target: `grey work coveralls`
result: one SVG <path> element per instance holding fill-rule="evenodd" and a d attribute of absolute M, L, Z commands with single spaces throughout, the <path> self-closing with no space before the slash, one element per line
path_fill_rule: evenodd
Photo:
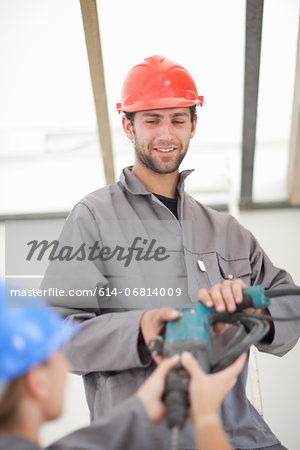
<path fill-rule="evenodd" d="M 284 270 L 274 267 L 251 233 L 245 229 L 232 217 L 205 207 L 184 192 L 184 180 L 190 171 L 181 172 L 178 187 L 178 220 L 132 173 L 130 168 L 124 168 L 119 181 L 89 194 L 76 205 L 67 219 L 60 238 L 60 243 L 78 249 L 77 258 L 85 260 L 53 261 L 49 266 L 42 287 L 55 286 L 62 288 L 97 289 L 98 295 L 82 297 L 67 296 L 49 299 L 63 316 L 72 317 L 81 322 L 83 330 L 68 347 L 67 354 L 71 361 L 73 371 L 84 376 L 87 399 L 93 421 L 110 411 L 113 406 L 130 396 L 152 371 L 154 366 L 141 336 L 139 326 L 144 309 L 158 308 L 166 305 L 178 307 L 197 300 L 197 290 L 202 287 L 209 289 L 214 285 L 232 277 L 242 279 L 248 285 L 259 285 L 268 288 L 294 283 L 291 278 Z M 279 442 L 266 424 L 246 398 L 245 389 L 247 370 L 246 366 L 236 385 L 225 399 L 221 408 L 222 421 L 232 445 L 236 448 L 257 449 L 275 445 Z M 298 322 L 281 323 L 274 322 L 275 334 L 272 343 L 256 345 L 259 350 L 281 356 L 295 345 L 299 336 Z M 158 247 L 164 248 L 155 260 L 147 261 L 132 257 L 131 262 L 125 259 L 117 260 L 118 249 L 128 249 L 136 237 L 140 246 L 147 250 L 147 246 L 154 238 L 153 254 Z M 269 308 L 272 316 L 289 316 L 300 313 L 300 297 L 277 298 Z M 112 258 L 103 249 L 102 258 L 87 261 L 80 244 L 91 247 L 97 241 L 100 247 L 118 248 Z M 170 442 L 169 431 L 165 425 L 158 425 L 153 433 L 153 449 L 168 447 Z M 195 449 L 192 427 L 189 421 L 180 433 L 179 449 Z M 173 295 L 166 295 L 169 288 L 174 288 Z M 160 295 L 151 295 L 156 287 Z"/>

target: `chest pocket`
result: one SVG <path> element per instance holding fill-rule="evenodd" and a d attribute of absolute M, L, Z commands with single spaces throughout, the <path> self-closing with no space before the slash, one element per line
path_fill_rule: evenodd
<path fill-rule="evenodd" d="M 251 282 L 251 266 L 248 258 L 228 259 L 215 252 L 200 255 L 198 255 L 198 273 L 202 280 L 205 278 L 206 284 L 208 289 L 217 284 L 224 282 L 224 280 L 230 280 L 236 278 L 242 279 L 249 286 Z"/>

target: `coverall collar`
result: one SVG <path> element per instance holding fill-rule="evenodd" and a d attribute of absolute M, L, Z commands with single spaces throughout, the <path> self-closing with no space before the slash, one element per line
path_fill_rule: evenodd
<path fill-rule="evenodd" d="M 142 182 L 132 173 L 132 166 L 127 166 L 129 167 L 124 168 L 120 176 L 120 182 L 123 187 L 131 193 L 135 195 L 150 195 L 151 193 L 146 188 Z M 186 178 L 190 173 L 194 171 L 194 169 L 189 170 L 185 170 L 180 173 L 177 188 L 179 194 L 182 195 L 184 191 L 184 182 Z"/>

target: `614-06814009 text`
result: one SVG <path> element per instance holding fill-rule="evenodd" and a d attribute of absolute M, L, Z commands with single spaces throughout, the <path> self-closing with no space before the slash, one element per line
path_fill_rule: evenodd
<path fill-rule="evenodd" d="M 130 296 L 135 296 L 133 297 L 139 296 L 143 297 L 144 296 L 148 297 L 157 296 L 164 297 L 166 296 L 171 297 L 176 296 L 180 296 L 182 292 L 182 288 L 175 288 L 171 287 L 167 288 L 163 287 L 157 288 L 143 288 L 139 287 L 133 288 L 126 288 L 121 291 L 114 288 L 112 289 L 107 287 L 105 288 L 99 288 L 97 293 L 99 297 L 104 297 L 102 296 L 108 297 L 112 296 L 123 295 L 127 297 Z"/>

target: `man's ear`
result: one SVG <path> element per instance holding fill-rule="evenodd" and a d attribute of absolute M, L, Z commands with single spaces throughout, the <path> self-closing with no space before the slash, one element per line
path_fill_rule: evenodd
<path fill-rule="evenodd" d="M 26 377 L 26 383 L 27 391 L 29 395 L 37 400 L 41 400 L 47 397 L 49 390 L 49 380 L 47 368 L 42 365 L 40 365 L 33 368 L 27 372 Z"/>
<path fill-rule="evenodd" d="M 130 120 L 124 115 L 123 114 L 122 121 L 122 125 L 125 133 L 127 137 L 131 140 L 135 139 L 134 138 L 133 127 Z"/>
<path fill-rule="evenodd" d="M 192 128 L 191 137 L 192 139 L 195 133 L 196 129 L 196 128 L 198 117 L 195 113 L 193 124 L 192 122 Z"/>

